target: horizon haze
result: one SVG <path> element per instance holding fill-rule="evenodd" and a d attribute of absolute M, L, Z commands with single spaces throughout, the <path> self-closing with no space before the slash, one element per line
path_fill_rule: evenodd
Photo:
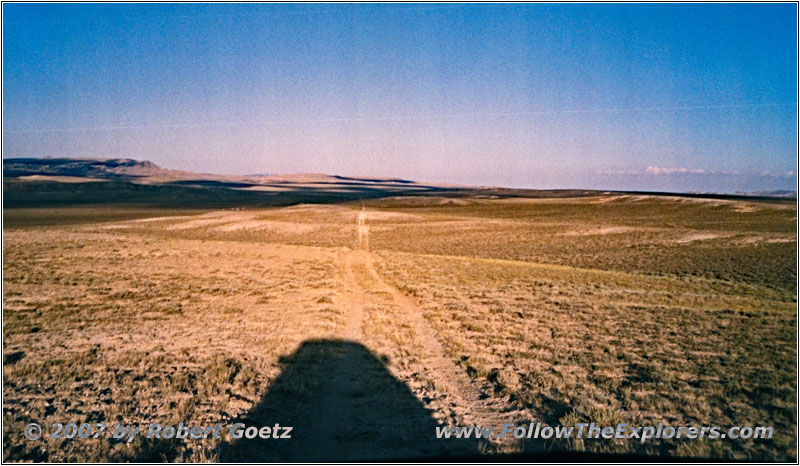
<path fill-rule="evenodd" d="M 3 158 L 44 157 L 133 158 L 177 170 L 236 175 L 259 173 L 322 173 L 515 188 L 727 192 L 795 190 L 797 181 L 797 6 L 789 4 L 503 4 L 345 5 L 181 4 L 3 4 Z"/>

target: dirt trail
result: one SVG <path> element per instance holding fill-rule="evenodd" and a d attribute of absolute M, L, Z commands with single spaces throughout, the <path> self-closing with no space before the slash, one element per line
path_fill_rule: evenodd
<path fill-rule="evenodd" d="M 369 251 L 369 233 L 368 228 L 366 224 L 366 212 L 363 206 L 362 209 L 358 214 L 357 221 L 357 225 L 358 241 L 356 245 L 356 249 L 362 250 Z"/>
<path fill-rule="evenodd" d="M 380 361 L 366 343 L 363 327 L 367 307 L 377 305 L 375 291 L 379 289 L 389 291 L 386 284 L 374 272 L 369 246 L 365 212 L 358 212 L 356 249 L 341 251 L 341 264 L 346 286 L 341 295 L 344 321 L 331 340 L 306 342 L 291 360 L 297 360 L 297 365 L 289 364 L 273 389 L 279 394 L 263 403 L 269 410 L 290 403 L 279 393 L 293 391 L 297 385 L 314 386 L 310 405 L 302 412 L 292 412 L 287 421 L 296 427 L 296 442 L 272 445 L 265 455 L 263 448 L 254 455 L 238 451 L 230 457 L 238 459 L 316 462 L 374 460 L 397 458 L 440 457 L 456 452 L 463 454 L 476 453 L 466 441 L 449 442 L 435 438 L 436 422 L 416 395 Z M 267 412 L 260 417 L 270 418 Z"/>
<path fill-rule="evenodd" d="M 444 392 L 449 404 L 447 408 L 457 418 L 450 420 L 464 426 L 482 425 L 487 426 L 500 426 L 508 422 L 517 422 L 523 417 L 520 412 L 506 412 L 500 401 L 485 393 L 468 376 L 446 353 L 434 330 L 414 301 L 384 279 L 377 271 L 374 263 L 380 259 L 369 251 L 369 232 L 366 211 L 362 208 L 357 217 L 357 233 L 356 250 L 345 253 L 343 258 L 348 290 L 348 311 L 344 333 L 351 339 L 362 339 L 361 327 L 365 306 L 399 306 L 402 321 L 392 323 L 396 326 L 410 326 L 413 330 L 415 347 L 422 349 L 422 354 L 417 355 L 421 360 L 416 369 L 424 373 L 427 379 L 432 380 L 439 391 Z"/>
<path fill-rule="evenodd" d="M 436 425 L 503 427 L 503 423 L 520 421 L 519 413 L 505 412 L 497 399 L 484 393 L 446 354 L 436 334 L 415 302 L 381 277 L 374 264 L 380 259 L 369 251 L 369 232 L 366 212 L 362 209 L 357 216 L 354 249 L 342 250 L 340 257 L 345 286 L 338 303 L 345 313 L 336 333 L 327 340 L 307 340 L 284 363 L 284 369 L 250 419 L 267 425 L 277 421 L 295 427 L 295 435 L 291 443 L 243 442 L 233 445 L 224 457 L 238 460 L 323 462 L 415 458 L 443 458 L 449 455 L 469 455 L 501 449 L 509 451 L 510 442 L 503 444 L 482 441 L 436 438 Z M 364 330 L 376 312 L 382 313 L 388 333 L 411 329 L 407 340 L 395 340 Z M 404 355 L 403 360 L 390 363 L 381 356 L 376 345 L 388 345 Z M 296 393 L 298 387 L 307 394 L 299 398 Z"/>
<path fill-rule="evenodd" d="M 324 389 L 317 390 L 313 409 L 316 423 L 304 433 L 314 438 L 314 442 L 297 445 L 280 460 L 287 461 L 304 461 L 321 462 L 379 458 L 382 452 L 374 450 L 371 440 L 382 431 L 391 430 L 389 425 L 384 428 L 365 425 L 360 420 L 369 418 L 370 414 L 365 408 L 374 404 L 375 400 L 365 400 L 352 394 L 365 391 L 365 373 L 373 372 L 372 377 L 380 377 L 365 351 L 355 343 L 363 340 L 362 328 L 365 298 L 363 290 L 353 285 L 356 281 L 353 270 L 354 264 L 365 251 L 355 251 L 343 255 L 342 262 L 347 286 L 344 324 L 336 334 L 342 340 L 342 344 L 331 344 L 314 357 L 319 379 Z"/>

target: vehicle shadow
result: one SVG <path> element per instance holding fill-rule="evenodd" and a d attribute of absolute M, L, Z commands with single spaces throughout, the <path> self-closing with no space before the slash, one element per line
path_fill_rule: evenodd
<path fill-rule="evenodd" d="M 405 384 L 394 377 L 381 360 L 360 343 L 338 340 L 310 340 L 301 344 L 294 353 L 280 359 L 284 370 L 273 382 L 261 402 L 245 415 L 231 422 L 259 428 L 270 427 L 270 438 L 232 439 L 227 434 L 219 448 L 219 461 L 224 462 L 334 462 L 368 460 L 387 460 L 407 458 L 441 458 L 478 454 L 478 444 L 474 441 L 436 438 L 436 428 L 439 424 Z M 292 438 L 274 438 L 288 433 Z"/>

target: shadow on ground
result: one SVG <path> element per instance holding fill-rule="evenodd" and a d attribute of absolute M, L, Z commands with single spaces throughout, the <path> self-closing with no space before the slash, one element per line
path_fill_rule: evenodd
<path fill-rule="evenodd" d="M 478 454 L 478 445 L 471 441 L 437 439 L 435 434 L 438 423 L 404 383 L 394 378 L 385 365 L 364 346 L 355 342 L 335 340 L 311 340 L 303 343 L 292 355 L 282 358 L 283 371 L 274 381 L 261 402 L 245 416 L 235 421 L 257 427 L 292 426 L 291 439 L 228 439 L 220 446 L 220 461 L 225 462 L 332 462 L 362 460 L 388 460 L 402 458 L 445 458 L 452 455 Z"/>

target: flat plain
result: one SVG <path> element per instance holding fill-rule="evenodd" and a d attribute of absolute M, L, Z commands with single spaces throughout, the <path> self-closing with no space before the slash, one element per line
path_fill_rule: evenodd
<path fill-rule="evenodd" d="M 121 204 L 6 207 L 3 215 L 3 439 L 5 460 L 72 461 L 359 460 L 562 451 L 775 461 L 796 461 L 797 417 L 796 211 L 795 202 L 603 193 L 543 198 L 425 194 L 268 207 L 133 207 Z M 773 440 L 557 440 L 476 442 L 435 439 L 435 426 L 502 426 L 505 422 L 571 425 L 579 422 L 719 426 L 774 426 Z M 20 433 L 28 422 L 207 424 L 294 425 L 292 441 L 177 440 L 120 442 L 102 439 L 27 442 Z"/>

